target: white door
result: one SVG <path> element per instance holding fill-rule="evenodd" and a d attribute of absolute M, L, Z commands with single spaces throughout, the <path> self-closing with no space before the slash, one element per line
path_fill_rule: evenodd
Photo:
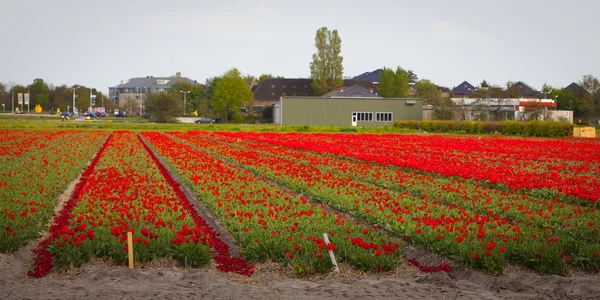
<path fill-rule="evenodd" d="M 357 114 L 358 113 L 354 112 L 352 114 L 352 126 L 357 126 Z"/>

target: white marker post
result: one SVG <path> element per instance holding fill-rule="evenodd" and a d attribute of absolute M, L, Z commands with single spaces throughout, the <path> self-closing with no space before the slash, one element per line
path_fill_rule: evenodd
<path fill-rule="evenodd" d="M 332 262 L 335 267 L 335 271 L 338 273 L 339 273 L 339 269 L 333 252 L 332 250 L 328 250 L 330 258 L 331 258 Z M 326 246 L 330 244 L 327 233 L 325 233 L 323 234 L 326 245 Z"/>

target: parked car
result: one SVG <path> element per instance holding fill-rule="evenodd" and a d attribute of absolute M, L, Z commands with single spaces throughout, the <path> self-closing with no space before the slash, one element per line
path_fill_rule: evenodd
<path fill-rule="evenodd" d="M 60 113 L 60 118 L 63 120 L 61 121 L 68 120 L 72 117 L 72 113 L 70 112 L 66 112 L 64 111 Z"/>
<path fill-rule="evenodd" d="M 96 115 L 92 112 L 87 112 L 83 114 L 84 118 L 84 119 L 89 120 L 96 117 Z"/>
<path fill-rule="evenodd" d="M 128 116 L 127 115 L 125 112 L 120 112 L 116 114 L 115 113 L 115 117 L 120 117 L 124 118 Z"/>
<path fill-rule="evenodd" d="M 142 115 L 141 118 L 146 119 L 152 119 L 152 115 L 148 113 L 146 113 Z"/>
<path fill-rule="evenodd" d="M 201 118 L 195 121 L 195 123 L 215 123 L 215 120 L 211 118 L 208 118 L 205 117 Z"/>
<path fill-rule="evenodd" d="M 96 115 L 98 117 L 106 117 L 106 114 L 103 112 L 97 112 Z"/>

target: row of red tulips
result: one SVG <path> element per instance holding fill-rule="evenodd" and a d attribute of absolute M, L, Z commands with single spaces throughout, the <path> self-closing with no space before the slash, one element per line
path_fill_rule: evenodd
<path fill-rule="evenodd" d="M 600 196 L 600 162 L 597 158 L 600 154 L 600 142 L 596 140 L 564 139 L 536 139 L 493 137 L 419 136 L 387 134 L 380 135 L 370 134 L 335 134 L 261 133 L 235 133 L 236 136 L 268 143 L 329 154 L 339 155 L 386 165 L 388 164 L 449 176 L 454 176 L 503 185 L 513 189 L 535 190 L 543 195 L 551 194 L 574 196 L 596 204 Z"/>
<path fill-rule="evenodd" d="M 274 186 L 247 171 L 241 170 L 208 154 L 176 141 L 166 135 L 154 132 L 143 132 L 142 134 L 157 152 L 167 160 L 173 168 L 179 172 L 184 180 L 223 223 L 235 238 L 246 258 L 254 260 L 270 260 L 290 264 L 298 274 L 331 271 L 332 263 L 327 254 L 328 249 L 334 251 L 337 261 L 346 262 L 362 270 L 385 271 L 395 268 L 401 261 L 399 245 L 380 233 L 357 223 L 349 223 L 339 213 L 329 213 L 321 206 L 313 204 L 301 196 L 297 196 Z M 331 244 L 327 245 L 321 236 L 327 232 L 331 240 Z"/>

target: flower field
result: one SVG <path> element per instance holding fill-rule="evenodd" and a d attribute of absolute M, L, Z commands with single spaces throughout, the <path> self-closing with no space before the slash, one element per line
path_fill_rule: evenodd
<path fill-rule="evenodd" d="M 53 264 L 60 266 L 80 265 L 93 257 L 109 258 L 116 262 L 124 263 L 127 258 L 127 232 L 133 232 L 134 257 L 141 262 L 147 262 L 159 257 L 170 256 L 187 265 L 195 267 L 207 264 L 214 254 L 220 270 L 227 271 L 234 271 L 246 274 L 252 273 L 243 261 L 229 257 L 227 247 L 195 212 L 180 190 L 166 178 L 167 173 L 162 171 L 151 154 L 133 132 L 114 132 L 83 176 L 83 180 L 50 229 L 51 236 L 41 242 L 37 249 L 36 268 L 30 276 L 44 276 L 51 269 Z"/>
<path fill-rule="evenodd" d="M 37 131 L 33 132 L 15 131 L 9 131 L 0 138 L 0 160 L 2 167 L 0 181 L 0 242 L 0 252 L 11 252 L 25 245 L 28 240 L 38 237 L 40 232 L 47 224 L 53 215 L 59 197 L 70 181 L 74 180 L 107 138 L 108 133 L 97 131 Z"/>
<path fill-rule="evenodd" d="M 170 133 L 175 137 L 236 162 L 293 189 L 304 192 L 341 210 L 373 223 L 382 225 L 388 230 L 416 243 L 497 274 L 502 272 L 504 261 L 517 262 L 544 273 L 564 274 L 566 264 L 579 265 L 586 268 L 599 266 L 598 222 L 599 216 L 596 208 L 559 202 L 555 199 L 539 199 L 523 194 L 501 191 L 459 180 L 440 179 L 424 175 L 419 175 L 368 163 L 351 161 L 259 143 L 245 143 L 238 148 L 230 144 L 238 142 L 239 137 L 230 133 L 216 135 L 193 131 L 192 134 Z M 229 142 L 229 144 L 217 143 L 214 139 Z"/>
<path fill-rule="evenodd" d="M 328 252 L 332 250 L 336 260 L 368 272 L 390 271 L 402 263 L 402 244 L 411 243 L 492 274 L 502 274 L 507 264 L 514 263 L 545 274 L 566 274 L 570 268 L 597 270 L 600 266 L 600 215 L 598 201 L 600 193 L 600 142 L 596 140 L 561 139 L 523 139 L 471 137 L 346 134 L 286 134 L 247 132 L 220 132 L 88 131 L 82 130 L 40 131 L 0 130 L 0 161 L 4 167 L 0 179 L 0 252 L 13 252 L 45 231 L 49 232 L 36 249 L 36 264 L 30 276 L 44 276 L 54 267 L 78 266 L 97 256 L 122 264 L 127 260 L 127 232 L 133 232 L 135 260 L 144 263 L 160 257 L 171 257 L 190 268 L 205 265 L 212 260 L 220 271 L 251 275 L 253 262 L 272 261 L 291 266 L 298 275 L 329 272 L 334 268 Z M 242 257 L 231 257 L 228 245 L 199 215 L 178 184 L 184 184 L 214 216 L 239 246 Z M 58 210 L 59 196 L 84 168 L 79 182 L 68 201 Z M 182 182 L 176 182 L 168 170 L 177 174 Z M 327 233 L 331 243 L 324 242 L 323 233 Z"/>
<path fill-rule="evenodd" d="M 574 196 L 595 203 L 600 199 L 600 162 L 597 157 L 600 152 L 600 144 L 599 140 L 538 139 L 483 137 L 418 136 L 385 134 L 381 135 L 361 135 L 339 134 L 261 133 L 232 133 L 233 136 L 322 153 L 338 155 L 386 165 L 391 165 L 448 176 L 453 176 L 502 185 L 514 189 L 550 191 L 546 195 L 565 195 Z"/>

